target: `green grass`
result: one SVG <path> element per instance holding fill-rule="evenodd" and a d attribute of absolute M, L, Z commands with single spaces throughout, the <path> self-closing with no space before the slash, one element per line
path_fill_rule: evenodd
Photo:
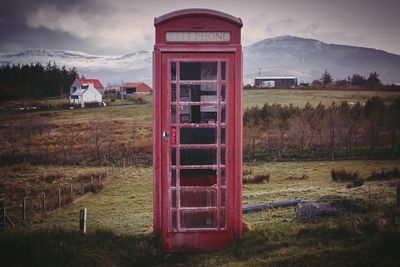
<path fill-rule="evenodd" d="M 299 224 L 294 222 L 294 207 L 284 208 L 243 215 L 244 219 L 250 223 L 252 230 L 244 235 L 243 239 L 235 242 L 224 250 L 216 253 L 165 255 L 162 251 L 158 237 L 152 235 L 152 169 L 148 167 L 133 167 L 116 170 L 102 192 L 81 197 L 71 206 L 48 214 L 46 218 L 35 221 L 0 234 L 0 245 L 3 249 L 0 255 L 5 261 L 6 266 L 81 266 L 85 265 L 108 266 L 138 266 L 155 265 L 168 266 L 172 265 L 185 266 L 258 266 L 262 265 L 283 266 L 336 266 L 341 264 L 346 266 L 373 265 L 395 266 L 399 259 L 400 217 L 399 210 L 392 209 L 395 196 L 395 188 L 389 187 L 387 181 L 367 182 L 359 188 L 346 189 L 344 184 L 331 181 L 330 169 L 338 166 L 359 171 L 361 175 L 368 175 L 372 170 L 389 169 L 400 165 L 398 161 L 276 162 L 248 165 L 243 168 L 253 170 L 253 175 L 271 173 L 270 183 L 243 185 L 243 203 L 273 202 L 297 197 L 307 201 L 314 201 L 324 196 L 344 197 L 377 201 L 382 204 L 382 210 L 374 210 L 366 214 L 355 212 L 324 220 L 315 224 Z M 87 207 L 88 233 L 84 235 L 78 232 L 78 212 L 81 207 Z M 288 176 L 300 176 L 304 174 L 311 178 L 304 180 L 287 180 Z"/>
<path fill-rule="evenodd" d="M 295 90 L 275 89 L 271 90 L 265 89 L 267 90 L 244 90 L 244 107 L 246 108 L 257 105 L 262 106 L 267 102 L 271 104 L 275 103 L 285 105 L 294 104 L 292 105 L 302 107 L 308 102 L 314 105 L 318 105 L 320 102 L 325 105 L 329 105 L 333 102 L 340 103 L 343 101 L 355 102 L 359 101 L 364 103 L 369 97 L 378 96 L 384 99 L 385 102 L 389 102 L 396 97 L 400 96 L 400 92 L 382 91 L 354 91 L 322 90 Z"/>

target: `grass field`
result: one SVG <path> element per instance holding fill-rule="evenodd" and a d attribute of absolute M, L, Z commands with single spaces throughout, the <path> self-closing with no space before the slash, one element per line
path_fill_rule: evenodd
<path fill-rule="evenodd" d="M 329 105 L 333 102 L 340 103 L 344 101 L 353 102 L 364 102 L 369 98 L 375 96 L 381 97 L 384 101 L 389 102 L 396 97 L 400 96 L 400 92 L 382 91 L 359 91 L 325 90 L 296 90 L 274 89 L 272 90 L 244 90 L 244 106 L 245 108 L 257 105 L 262 106 L 267 102 L 271 104 L 275 103 L 285 105 L 291 104 L 302 107 L 308 102 L 314 105 L 318 105 L 320 102 L 325 105 Z"/>
<path fill-rule="evenodd" d="M 244 165 L 244 172 L 254 176 L 270 173 L 270 183 L 243 185 L 243 204 L 278 201 L 298 198 L 304 201 L 318 201 L 321 197 L 346 198 L 356 202 L 363 201 L 376 204 L 379 208 L 362 213 L 354 211 L 309 224 L 295 222 L 295 207 L 290 207 L 243 215 L 253 230 L 244 234 L 243 240 L 236 241 L 224 250 L 216 253 L 198 254 L 164 255 L 160 247 L 159 237 L 152 234 L 152 170 L 149 165 L 115 169 L 101 192 L 87 194 L 77 198 L 71 206 L 50 212 L 44 217 L 37 216 L 26 223 L 0 233 L 0 266 L 146 266 L 150 265 L 165 266 L 175 265 L 184 266 L 342 266 L 397 266 L 400 259 L 400 211 L 394 207 L 395 197 L 395 188 L 390 186 L 388 181 L 365 182 L 364 186 L 347 189 L 345 183 L 333 182 L 330 175 L 331 168 L 341 168 L 360 172 L 361 176 L 367 176 L 373 170 L 389 169 L 400 166 L 400 160 L 388 161 L 338 161 L 268 162 L 248 163 Z M 69 110 L 56 110 L 27 113 L 15 113 L 3 112 L 0 116 L 0 125 L 5 129 L 10 122 L 37 116 L 46 117 L 57 125 L 69 122 L 88 124 L 96 120 L 118 122 L 137 125 L 138 134 L 146 140 L 151 137 L 151 97 L 146 97 L 146 103 L 142 105 L 134 104 L 127 100 L 113 102 L 106 107 Z M 244 106 L 262 105 L 266 102 L 302 106 L 309 102 L 314 105 L 321 103 L 328 105 L 333 101 L 364 101 L 369 97 L 377 95 L 388 101 L 400 95 L 400 92 L 381 92 L 273 90 L 246 91 L 244 93 Z M 43 165 L 31 167 L 27 172 L 7 177 L 7 183 L 18 185 L 28 184 L 27 189 L 34 191 L 36 178 L 46 173 L 64 173 L 58 180 L 39 184 L 46 188 L 59 186 L 70 180 L 79 187 L 79 174 L 88 171 L 95 173 L 103 171 L 102 167 Z M 78 214 L 81 207 L 87 207 L 88 234 L 82 235 L 78 230 Z M 309 178 L 304 180 L 288 179 L 288 177 L 300 177 L 304 175 Z"/>
<path fill-rule="evenodd" d="M 167 256 L 162 253 L 157 238 L 152 235 L 152 171 L 150 167 L 132 167 L 116 170 L 102 192 L 95 194 L 88 194 L 80 198 L 71 206 L 48 214 L 47 218 L 37 220 L 17 229 L 8 231 L 0 236 L 0 246 L 4 246 L 3 252 L 12 255 L 20 253 L 15 265 L 30 266 L 49 265 L 52 256 L 55 263 L 63 265 L 81 265 L 89 263 L 101 266 L 156 265 L 182 264 L 199 265 L 256 266 L 268 264 L 277 265 L 321 265 L 332 266 L 339 263 L 358 265 L 370 253 L 373 262 L 377 264 L 391 265 L 398 259 L 399 247 L 395 245 L 400 235 L 398 226 L 390 224 L 386 216 L 395 209 L 384 209 L 366 214 L 350 213 L 314 224 L 299 224 L 294 222 L 295 214 L 292 207 L 247 214 L 243 218 L 250 223 L 252 230 L 244 236 L 243 240 L 234 244 L 221 252 L 206 254 L 185 254 L 177 256 Z M 399 165 L 400 161 L 337 161 L 333 162 L 300 162 L 268 163 L 245 166 L 245 170 L 252 169 L 254 174 L 271 173 L 270 183 L 243 185 L 243 203 L 269 202 L 297 198 L 307 201 L 315 201 L 322 197 L 330 196 L 378 201 L 383 206 L 393 206 L 395 199 L 395 188 L 389 187 L 387 181 L 369 182 L 358 188 L 346 189 L 345 184 L 331 181 L 329 170 L 339 166 L 351 170 L 359 170 L 361 175 L 366 176 L 373 170 L 389 169 Z M 87 207 L 88 233 L 84 238 L 78 232 L 78 212 L 81 207 Z M 382 259 L 374 247 L 382 245 L 386 242 L 385 252 L 390 256 Z M 307 180 L 287 180 L 287 176 L 300 176 L 304 174 L 308 176 Z M 383 229 L 376 228 L 375 220 L 384 219 Z M 37 246 L 47 250 L 47 254 L 40 252 Z M 24 247 L 17 253 L 16 249 Z M 354 223 L 360 224 L 357 229 Z"/>

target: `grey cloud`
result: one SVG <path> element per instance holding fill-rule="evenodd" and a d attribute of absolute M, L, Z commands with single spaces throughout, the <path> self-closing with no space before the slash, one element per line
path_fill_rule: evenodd
<path fill-rule="evenodd" d="M 25 49 L 56 49 L 75 50 L 90 53 L 104 53 L 104 49 L 99 49 L 97 45 L 94 41 L 77 37 L 69 33 L 60 31 L 56 31 L 43 27 L 32 28 L 22 23 L 11 23 L 2 21 L 4 22 L 0 22 L 0 45 L 0 51 L 9 51 Z M 120 51 L 109 49 L 108 53 L 117 53 Z"/>
<path fill-rule="evenodd" d="M 109 14 L 116 10 L 111 5 L 106 2 L 95 0 L 27 0 L 0 0 L 0 17 L 5 20 L 10 22 L 14 21 L 19 22 L 25 22 L 27 17 L 30 14 L 37 11 L 41 8 L 50 6 L 54 7 L 58 10 L 66 13 L 71 12 L 94 14 L 93 13 Z"/>

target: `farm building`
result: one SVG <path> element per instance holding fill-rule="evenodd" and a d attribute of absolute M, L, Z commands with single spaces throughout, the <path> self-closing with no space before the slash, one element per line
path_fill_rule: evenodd
<path fill-rule="evenodd" d="M 88 84 L 81 86 L 70 95 L 70 103 L 74 105 L 79 105 L 83 107 L 88 103 L 102 103 L 102 94 L 96 89 L 92 83 L 88 83 Z"/>
<path fill-rule="evenodd" d="M 297 86 L 297 78 L 295 77 L 256 77 L 254 82 L 254 86 L 258 88 L 292 88 L 296 86 Z"/>
<path fill-rule="evenodd" d="M 121 87 L 122 94 L 125 95 L 130 96 L 137 94 L 141 94 L 145 95 L 150 94 L 152 93 L 152 89 L 147 84 L 143 83 L 137 83 L 127 82 L 129 83 L 124 83 Z"/>
<path fill-rule="evenodd" d="M 97 89 L 102 95 L 104 92 L 105 88 L 102 84 L 98 79 L 92 79 L 80 78 L 76 78 L 70 87 L 70 95 L 78 89 L 82 89 L 82 87 L 84 87 L 89 84 L 92 84 L 95 89 Z"/>

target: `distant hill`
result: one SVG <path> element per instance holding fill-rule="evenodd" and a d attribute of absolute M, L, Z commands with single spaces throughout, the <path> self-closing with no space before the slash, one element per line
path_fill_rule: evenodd
<path fill-rule="evenodd" d="M 244 81 L 253 80 L 255 76 L 259 75 L 260 67 L 262 76 L 297 76 L 300 81 L 310 81 L 320 78 L 326 68 L 332 75 L 334 79 L 343 79 L 352 74 L 358 73 L 366 76 L 371 72 L 375 71 L 380 74 L 380 79 L 386 83 L 400 83 L 400 55 L 391 54 L 384 51 L 368 48 L 323 43 L 321 41 L 290 36 L 281 36 L 274 38 L 266 39 L 244 48 Z"/>
<path fill-rule="evenodd" d="M 76 67 L 79 74 L 83 75 L 89 78 L 97 78 L 101 80 L 105 86 L 108 83 L 120 83 L 122 79 L 125 82 L 143 82 L 151 84 L 151 51 L 145 50 L 139 50 L 132 53 L 120 56 L 115 56 L 93 55 L 85 53 L 73 51 L 45 49 L 43 50 L 28 50 L 12 54 L 0 53 L 0 64 L 26 64 L 39 62 L 45 65 L 49 62 L 55 62 L 58 66 Z"/>
<path fill-rule="evenodd" d="M 244 48 L 244 82 L 249 81 L 259 74 L 261 68 L 261 76 L 297 76 L 300 81 L 310 81 L 320 78 L 325 69 L 331 73 L 334 79 L 343 79 L 352 74 L 357 73 L 367 76 L 370 72 L 377 71 L 380 75 L 381 80 L 387 83 L 400 83 L 400 55 L 391 54 L 384 51 L 368 48 L 323 43 L 317 40 L 288 36 L 282 36 L 263 40 Z M 78 72 L 89 78 L 98 78 L 105 84 L 119 83 L 123 81 L 144 82 L 151 84 L 151 75 L 152 54 L 150 50 L 139 50 L 127 55 L 115 56 L 93 55 L 81 52 L 45 49 L 46 50 L 28 50 L 17 53 L 0 53 L 0 64 L 22 64 L 39 62 L 45 64 L 52 62 L 69 67 L 76 67 Z"/>

